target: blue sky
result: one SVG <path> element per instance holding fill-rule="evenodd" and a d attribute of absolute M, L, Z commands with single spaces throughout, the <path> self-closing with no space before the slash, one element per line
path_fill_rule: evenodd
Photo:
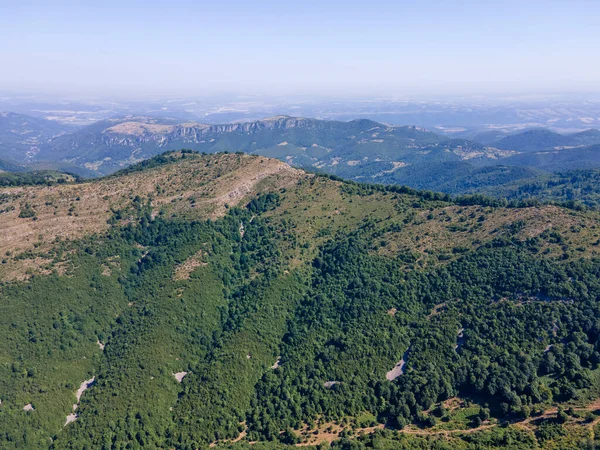
<path fill-rule="evenodd" d="M 599 0 L 444 1 L 440 0 L 386 1 L 237 1 L 54 1 L 0 0 L 0 88 L 17 90 L 174 95 L 199 95 L 222 91 L 351 95 L 437 93 L 441 94 L 600 91 L 600 34 L 598 23 L 600 8 Z"/>

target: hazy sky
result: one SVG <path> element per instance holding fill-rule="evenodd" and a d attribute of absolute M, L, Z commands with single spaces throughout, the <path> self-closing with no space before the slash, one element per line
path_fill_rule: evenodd
<path fill-rule="evenodd" d="M 361 0 L 281 1 L 242 0 L 228 1 L 112 1 L 56 1 L 0 0 L 0 89 L 68 92 L 193 95 L 222 91 L 249 92 L 359 94 L 462 93 L 600 91 L 600 0 L 467 0 L 371 1 Z"/>

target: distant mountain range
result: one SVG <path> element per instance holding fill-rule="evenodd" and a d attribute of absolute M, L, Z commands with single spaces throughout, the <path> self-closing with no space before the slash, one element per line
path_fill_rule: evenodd
<path fill-rule="evenodd" d="M 349 179 L 390 184 L 405 184 L 415 188 L 435 190 L 451 193 L 464 193 L 523 180 L 531 180 L 544 173 L 564 170 L 600 167 L 600 131 L 595 129 L 564 135 L 544 129 L 532 129 L 510 135 L 488 133 L 480 136 L 482 142 L 464 139 L 451 139 L 422 128 L 411 126 L 391 126 L 365 119 L 344 122 L 280 116 L 254 121 L 223 124 L 181 123 L 173 119 L 133 116 L 104 120 L 79 128 L 62 125 L 52 121 L 11 113 L 1 113 L 0 118 L 0 156 L 6 167 L 65 170 L 85 176 L 105 175 L 168 150 L 187 149 L 208 153 L 225 152 L 241 152 L 276 158 L 296 167 L 329 173 Z"/>
<path fill-rule="evenodd" d="M 562 150 L 592 145 L 600 143 L 600 130 L 592 129 L 567 135 L 560 134 L 544 129 L 533 129 L 509 136 L 503 138 L 494 144 L 497 148 L 506 149 L 517 150 L 521 152 L 536 152 L 552 150 Z"/>
<path fill-rule="evenodd" d="M 48 141 L 52 138 L 73 129 L 57 123 L 53 121 L 7 112 L 0 112 L 0 158 L 10 159 L 16 161 L 24 161 L 34 159 L 36 154 L 40 151 L 41 146 L 47 145 Z"/>

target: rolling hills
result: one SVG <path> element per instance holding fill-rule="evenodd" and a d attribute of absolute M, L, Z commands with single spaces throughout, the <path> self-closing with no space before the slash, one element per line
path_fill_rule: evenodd
<path fill-rule="evenodd" d="M 28 120 L 25 116 L 6 114 L 0 120 L 0 141 L 4 132 L 8 133 L 7 142 L 18 136 L 20 150 L 0 152 L 0 156 L 20 162 L 36 170 L 61 170 L 88 177 L 108 174 L 166 151 L 184 148 L 207 153 L 239 151 L 279 159 L 295 167 L 332 174 L 351 180 L 391 184 L 397 184 L 455 194 L 482 192 L 493 195 L 495 187 L 500 193 L 504 184 L 527 183 L 547 173 L 577 169 L 587 169 L 600 166 L 600 133 L 596 129 L 565 135 L 542 129 L 533 129 L 507 136 L 503 134 L 485 137 L 484 144 L 464 139 L 451 139 L 417 127 L 387 125 L 364 119 L 345 122 L 278 116 L 257 121 L 212 125 L 197 123 L 180 123 L 174 119 L 133 116 L 105 120 L 75 129 L 39 119 Z"/>
<path fill-rule="evenodd" d="M 533 129 L 505 137 L 495 142 L 494 145 L 500 149 L 511 150 L 515 150 L 521 152 L 536 152 L 556 150 L 567 147 L 574 148 L 600 144 L 600 130 L 593 129 L 566 135 L 561 134 L 544 129 Z"/>
<path fill-rule="evenodd" d="M 125 165 L 153 156 L 166 150 L 185 148 L 208 153 L 221 151 L 255 153 L 280 159 L 298 166 L 316 165 L 325 158 L 335 160 L 342 152 L 344 163 L 359 154 L 361 160 L 369 151 L 371 160 L 404 149 L 414 148 L 416 143 L 422 145 L 438 142 L 442 139 L 433 133 L 411 127 L 389 127 L 367 120 L 340 122 L 278 116 L 254 122 L 219 125 L 192 124 L 175 124 L 159 119 L 133 117 L 100 122 L 84 128 L 73 134 L 62 136 L 52 141 L 46 152 L 40 155 L 41 159 L 74 161 L 100 173 L 111 172 Z"/>
<path fill-rule="evenodd" d="M 599 213 L 547 205 L 529 206 L 479 197 L 457 197 L 399 187 L 346 182 L 296 169 L 275 159 L 238 153 L 201 155 L 187 151 L 166 153 L 98 180 L 0 188 L 0 217 L 2 249 L 0 323 L 0 448 L 282 448 L 331 442 L 335 448 L 503 448 L 575 448 L 593 444 L 600 423 L 595 406 L 600 395 Z"/>
<path fill-rule="evenodd" d="M 0 159 L 5 159 L 20 163 L 24 163 L 35 158 L 41 148 L 45 146 L 51 138 L 71 130 L 72 128 L 52 121 L 9 112 L 0 112 Z"/>

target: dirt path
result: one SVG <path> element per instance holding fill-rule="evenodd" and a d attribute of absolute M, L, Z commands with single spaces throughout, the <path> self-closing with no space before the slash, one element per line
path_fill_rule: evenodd
<path fill-rule="evenodd" d="M 310 436 L 306 442 L 296 444 L 297 447 L 316 445 L 326 441 L 329 444 L 339 439 L 339 435 L 345 428 L 332 422 L 328 422 L 320 426 L 315 430 L 310 430 L 305 428 L 300 432 L 305 435 L 307 434 Z M 380 429 L 384 429 L 384 424 L 380 424 L 372 427 L 358 428 L 353 431 L 358 435 L 366 435 L 371 434 Z"/>
<path fill-rule="evenodd" d="M 555 418 L 558 413 L 558 407 L 552 407 L 551 409 L 547 410 L 542 414 L 537 416 L 532 416 L 525 419 L 516 420 L 511 422 L 513 424 L 520 427 L 531 431 L 533 426 L 532 422 L 543 420 L 547 420 L 553 418 Z M 591 412 L 600 409 L 600 398 L 599 398 L 589 404 L 585 407 L 573 408 L 573 411 L 578 412 Z M 597 418 L 592 421 L 584 424 L 586 427 L 590 427 L 596 424 L 600 421 L 600 418 Z M 577 422 L 581 425 L 583 425 L 582 421 Z"/>
<path fill-rule="evenodd" d="M 494 423 L 487 423 L 475 428 L 447 430 L 433 430 L 427 429 L 405 428 L 397 431 L 400 433 L 418 436 L 447 436 L 465 434 L 470 434 L 491 429 L 500 426 L 500 424 Z M 533 431 L 531 422 L 541 420 L 554 418 L 558 413 L 558 407 L 553 407 L 542 414 L 538 416 L 515 420 L 510 422 L 513 425 L 520 427 L 529 431 Z M 330 434 L 324 434 L 321 432 L 315 436 L 323 440 L 311 440 L 307 443 L 298 444 L 298 446 L 315 445 L 325 440 L 330 443 L 339 438 L 341 428 L 334 433 Z M 590 412 L 600 409 L 600 397 L 585 407 L 572 409 L 576 412 Z M 364 433 L 369 434 L 374 432 L 378 429 L 384 429 L 383 425 L 380 426 L 355 430 L 357 434 Z M 591 427 L 600 422 L 600 416 L 594 420 L 584 425 L 587 427 Z M 581 426 L 583 423 L 578 422 Z"/>
<path fill-rule="evenodd" d="M 479 427 L 468 429 L 441 430 L 429 430 L 415 429 L 411 428 L 409 429 L 405 428 L 401 430 L 396 430 L 400 433 L 414 435 L 430 436 L 443 435 L 448 436 L 452 434 L 469 434 L 480 431 L 493 428 L 497 426 L 497 424 L 486 424 Z"/>
<path fill-rule="evenodd" d="M 297 447 L 317 445 L 323 442 L 330 444 L 339 439 L 339 435 L 345 428 L 332 422 L 323 424 L 317 429 L 309 430 L 305 428 L 300 433 L 304 435 L 310 434 L 308 441 L 296 444 Z M 407 427 L 400 430 L 395 430 L 399 433 L 416 436 L 442 436 L 449 437 L 453 435 L 470 434 L 487 430 L 500 426 L 500 423 L 485 423 L 478 427 L 466 429 L 441 430 L 421 429 Z M 513 425 L 533 433 L 533 421 L 555 418 L 558 412 L 558 407 L 554 407 L 546 411 L 542 415 L 514 420 L 510 422 Z M 376 426 L 363 428 L 353 429 L 355 435 L 360 435 L 371 434 L 378 430 L 385 429 L 385 425 L 381 424 Z M 572 409 L 576 412 L 590 412 L 600 409 L 600 397 L 585 407 Z M 594 420 L 584 425 L 589 428 L 600 423 L 600 416 Z M 246 436 L 245 429 L 236 439 L 227 441 L 229 443 L 238 442 Z M 214 443 L 209 446 L 213 447 L 218 443 Z M 580 426 L 584 423 L 577 422 Z M 254 444 L 257 442 L 248 442 Z"/>

